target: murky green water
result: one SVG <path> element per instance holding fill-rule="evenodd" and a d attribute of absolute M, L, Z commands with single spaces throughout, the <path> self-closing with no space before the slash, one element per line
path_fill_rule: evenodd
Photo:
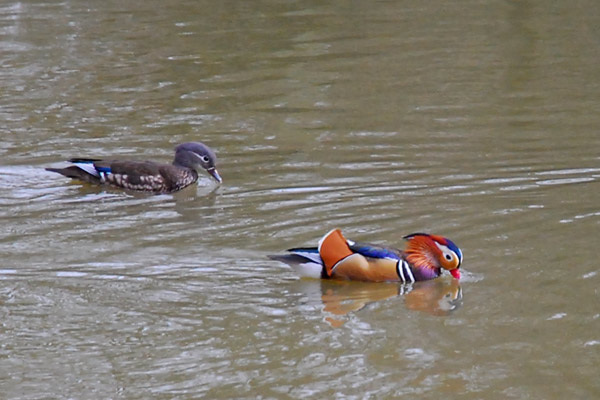
<path fill-rule="evenodd" d="M 600 222 L 600 19 L 595 2 L 566 3 L 534 1 L 398 2 L 173 2 L 23 2 L 0 3 L 0 341 L 0 389 L 4 399 L 81 398 L 335 398 L 588 399 L 600 397 L 600 278 L 597 253 Z M 313 244 L 325 232 L 338 225 L 350 238 L 400 245 L 402 235 L 420 230 L 450 236 L 466 254 L 460 287 L 445 278 L 409 291 L 391 284 L 345 284 L 297 279 L 286 267 L 265 257 L 292 246 Z M 191 140 L 204 141 L 217 151 L 225 184 L 216 189 L 205 175 L 198 186 L 173 195 L 132 194 L 77 184 L 43 170 L 73 156 L 117 156 L 171 161 L 174 144 Z M 455 310 L 447 300 L 461 294 L 463 300 Z"/>

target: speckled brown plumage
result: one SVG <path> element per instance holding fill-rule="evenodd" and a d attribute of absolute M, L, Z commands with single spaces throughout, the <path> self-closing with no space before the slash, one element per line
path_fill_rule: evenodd
<path fill-rule="evenodd" d="M 71 178 L 94 184 L 109 185 L 130 190 L 143 191 L 158 193 L 171 193 L 182 189 L 196 182 L 198 178 L 198 169 L 205 169 L 218 183 L 222 181 L 216 169 L 216 156 L 212 150 L 203 144 L 191 142 L 182 144 L 176 147 L 175 159 L 172 164 L 165 164 L 148 161 L 129 161 L 76 158 L 69 161 L 76 165 L 60 169 L 52 168 L 46 169 Z"/>

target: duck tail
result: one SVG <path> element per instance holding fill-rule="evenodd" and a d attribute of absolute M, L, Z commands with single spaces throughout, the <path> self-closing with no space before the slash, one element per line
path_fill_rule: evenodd
<path fill-rule="evenodd" d="M 73 179 L 77 179 L 86 182 L 96 184 L 102 183 L 98 175 L 94 175 L 78 166 L 70 166 L 65 168 L 46 168 L 47 171 L 58 173 L 62 175 Z"/>
<path fill-rule="evenodd" d="M 289 249 L 290 254 L 278 255 L 268 255 L 268 258 L 285 263 L 290 267 L 301 277 L 315 278 L 317 279 L 326 277 L 322 262 L 316 248 L 299 248 L 295 249 Z"/>

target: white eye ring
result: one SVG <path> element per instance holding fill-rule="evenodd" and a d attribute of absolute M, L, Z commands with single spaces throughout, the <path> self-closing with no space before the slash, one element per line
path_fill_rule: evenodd
<path fill-rule="evenodd" d="M 452 261 L 452 256 L 449 254 L 445 254 L 445 256 L 446 260 L 451 261 Z"/>
<path fill-rule="evenodd" d="M 202 156 L 200 157 L 201 159 L 204 163 L 208 163 L 209 161 L 209 157 L 207 156 Z"/>

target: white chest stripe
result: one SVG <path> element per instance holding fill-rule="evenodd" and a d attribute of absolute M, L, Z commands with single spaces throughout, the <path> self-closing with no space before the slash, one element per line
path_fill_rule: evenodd
<path fill-rule="evenodd" d="M 403 283 L 414 283 L 415 279 L 410 267 L 408 263 L 404 260 L 398 260 L 396 267 L 397 271 L 397 273 Z"/>
<path fill-rule="evenodd" d="M 406 279 L 404 275 L 404 261 L 400 260 L 399 259 L 396 265 L 397 274 L 398 274 L 403 284 L 404 283 L 406 282 Z M 402 262 L 402 266 L 401 264 Z"/>
<path fill-rule="evenodd" d="M 405 269 L 407 275 L 410 280 L 410 283 L 414 283 L 415 281 L 412 271 L 407 261 L 403 260 L 402 262 Z"/>

